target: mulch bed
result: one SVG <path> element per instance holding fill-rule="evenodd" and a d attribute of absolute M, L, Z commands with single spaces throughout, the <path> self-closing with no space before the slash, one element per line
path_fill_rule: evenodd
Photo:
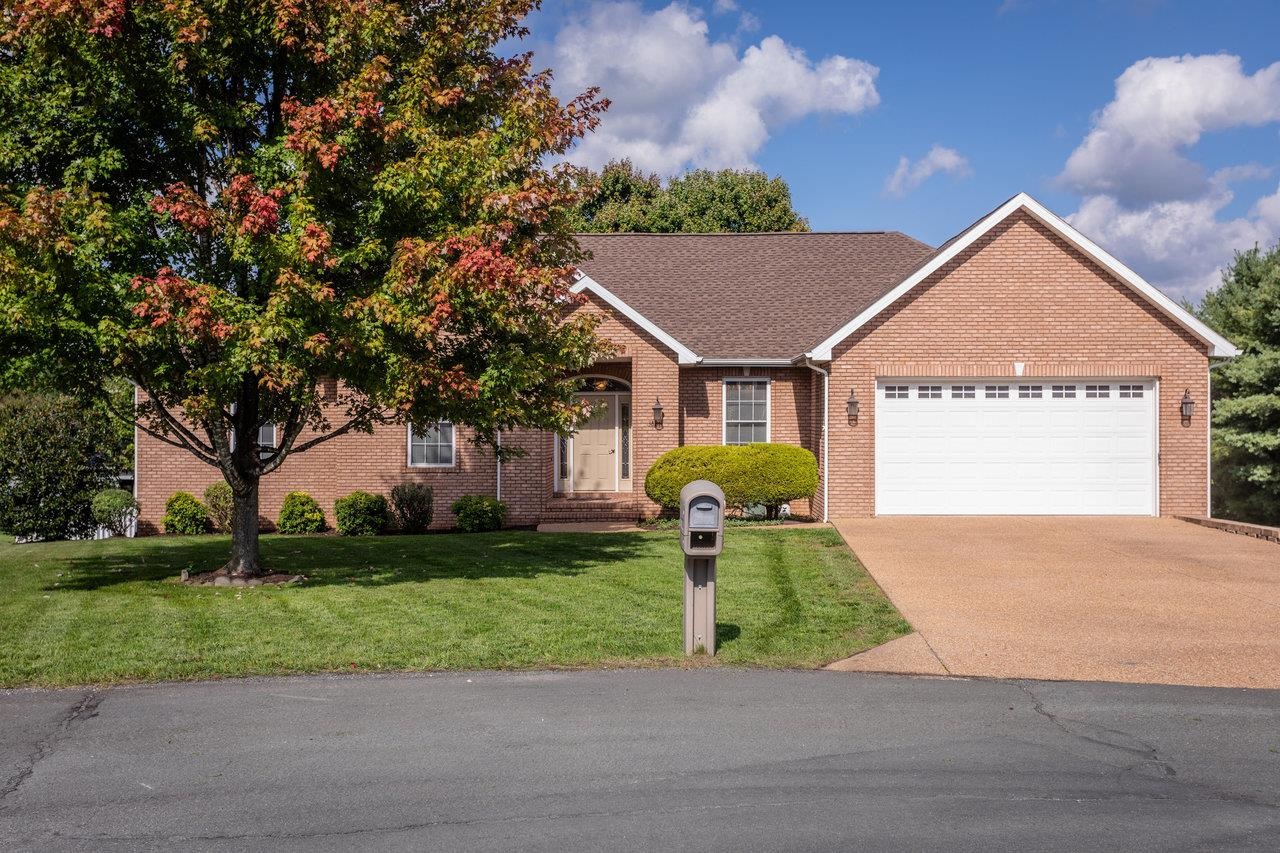
<path fill-rule="evenodd" d="M 300 583 L 306 580 L 306 576 L 280 573 L 265 575 L 250 579 L 232 578 L 224 567 L 216 570 L 192 575 L 184 570 L 178 582 L 193 586 L 212 586 L 241 588 L 268 585 L 280 586 Z"/>

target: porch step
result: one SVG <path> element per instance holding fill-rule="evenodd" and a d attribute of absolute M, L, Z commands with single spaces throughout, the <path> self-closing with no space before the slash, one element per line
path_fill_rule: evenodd
<path fill-rule="evenodd" d="M 545 503 L 542 514 L 543 520 L 547 522 L 612 521 L 633 523 L 656 513 L 651 504 L 644 498 L 591 495 L 556 496 Z"/>

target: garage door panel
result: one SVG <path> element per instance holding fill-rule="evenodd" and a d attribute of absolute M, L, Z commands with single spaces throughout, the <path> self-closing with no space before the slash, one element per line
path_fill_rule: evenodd
<path fill-rule="evenodd" d="M 1155 501 L 1154 442 L 1154 386 L 1140 380 L 1111 381 L 1109 395 L 1086 396 L 1085 388 L 1099 384 L 1082 380 L 1060 380 L 1048 383 L 969 379 L 964 385 L 976 385 L 974 397 L 965 397 L 950 382 L 898 380 L 888 384 L 909 385 L 909 397 L 886 399 L 880 382 L 876 404 L 876 506 L 880 514 L 1153 514 Z M 987 386 L 1009 386 L 1008 397 L 986 397 Z M 1040 386 L 1042 397 L 1019 396 L 1019 385 Z M 1140 396 L 1118 397 L 1119 384 L 1138 386 Z M 921 387 L 943 385 L 940 399 L 921 391 Z"/>

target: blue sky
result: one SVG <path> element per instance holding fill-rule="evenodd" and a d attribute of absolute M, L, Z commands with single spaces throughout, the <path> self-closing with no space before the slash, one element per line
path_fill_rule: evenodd
<path fill-rule="evenodd" d="M 1280 2 L 1177 3 L 1158 0 L 1003 0 L 927 3 L 708 0 L 671 3 L 633 0 L 548 0 L 530 22 L 537 63 L 554 68 L 562 95 L 595 83 L 615 102 L 602 129 L 572 157 L 593 166 L 615 156 L 630 156 L 642 166 L 668 176 L 695 167 L 757 167 L 789 181 L 797 208 L 817 230 L 898 229 L 936 245 L 1016 191 L 1025 190 L 1064 216 L 1152 281 L 1176 296 L 1197 298 L 1236 248 L 1276 240 L 1280 226 Z"/>

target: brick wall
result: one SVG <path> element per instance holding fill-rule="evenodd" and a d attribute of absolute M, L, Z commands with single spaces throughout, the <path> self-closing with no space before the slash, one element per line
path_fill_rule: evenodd
<path fill-rule="evenodd" d="M 497 469 L 493 452 L 479 449 L 467 441 L 474 433 L 460 426 L 455 429 L 455 465 L 450 468 L 412 468 L 407 463 L 407 433 L 404 425 L 377 426 L 372 434 L 347 433 L 302 454 L 288 458 L 281 467 L 261 480 L 260 513 L 266 527 L 276 520 L 284 495 L 297 489 L 310 493 L 320 504 L 331 527 L 334 523 L 334 500 L 358 489 L 386 495 L 394 485 L 403 482 L 421 482 L 434 488 L 434 528 L 448 528 L 454 523 L 448 506 L 462 494 L 495 494 Z M 186 490 L 200 497 L 206 487 L 222 477 L 218 470 L 195 459 L 188 453 L 140 433 L 138 443 L 137 495 L 140 505 L 139 533 L 158 533 L 165 502 L 174 491 Z"/>
<path fill-rule="evenodd" d="M 332 526 L 334 500 L 357 489 L 386 494 L 396 483 L 412 481 L 430 484 L 435 492 L 434 528 L 447 528 L 454 523 L 448 507 L 461 494 L 497 494 L 498 485 L 497 463 L 492 451 L 469 444 L 470 431 L 459 426 L 456 431 L 455 467 L 447 469 L 410 468 L 407 463 L 405 426 L 378 427 L 373 434 L 346 434 L 290 459 L 263 480 L 260 495 L 261 517 L 267 527 L 274 521 L 285 493 L 298 489 L 314 495 Z M 616 376 L 631 381 L 633 404 L 633 480 L 636 496 L 643 498 L 643 478 L 654 459 L 677 444 L 679 431 L 679 368 L 672 353 L 636 326 L 595 299 L 578 309 L 603 315 L 598 334 L 621 347 L 617 361 L 599 364 L 586 372 Z M 164 503 L 174 491 L 185 490 L 200 496 L 207 486 L 221 477 L 219 472 L 183 451 L 141 434 L 138 443 L 137 495 L 141 506 L 139 532 L 158 533 Z M 553 493 L 553 436 L 535 430 L 515 430 L 503 434 L 503 445 L 524 450 L 524 455 L 503 463 L 501 493 L 509 507 L 508 524 L 518 525 L 536 524 L 545 504 Z M 661 398 L 667 415 L 663 430 L 653 426 L 651 412 L 654 398 Z M 646 511 L 656 512 L 658 507 L 645 500 Z"/>
<path fill-rule="evenodd" d="M 834 517 L 874 514 L 874 473 L 875 385 L 877 376 L 1014 376 L 1014 362 L 1023 362 L 1025 377 L 1084 376 L 1149 377 L 1159 379 L 1160 513 L 1165 514 L 1207 514 L 1208 367 L 1206 346 L 1026 213 L 1018 213 L 992 231 L 839 346 L 834 355 L 831 384 L 830 514 Z M 1199 403 L 1191 424 L 1183 426 L 1177 408 L 1185 388 Z M 842 406 L 852 387 L 862 403 L 858 424 L 848 425 Z"/>

